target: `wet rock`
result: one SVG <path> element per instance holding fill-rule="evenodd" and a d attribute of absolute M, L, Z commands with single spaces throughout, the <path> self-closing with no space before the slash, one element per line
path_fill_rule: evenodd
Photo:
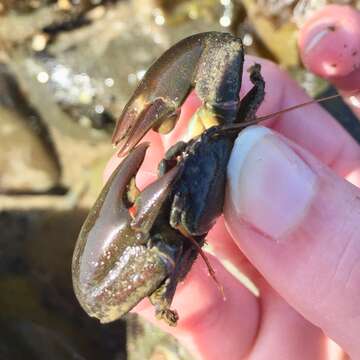
<path fill-rule="evenodd" d="M 19 360 L 23 359 L 32 360 L 45 360 L 49 359 L 60 360 L 66 359 L 73 360 L 84 360 L 88 358 L 83 355 L 66 338 L 50 329 L 44 327 L 35 323 L 21 320 L 9 322 L 0 322 L 0 335 L 2 340 L 0 347 L 0 359 L 6 359 Z"/>
<path fill-rule="evenodd" d="M 50 24 L 57 22 L 63 21 L 64 16 L 68 18 L 68 15 L 61 12 L 57 11 L 53 4 L 48 6 L 40 7 L 34 11 L 24 14 L 18 14 L 15 12 L 9 11 L 7 15 L 1 17 L 0 26 L 0 39 L 7 44 L 17 43 L 21 43 L 30 38 Z"/>
<path fill-rule="evenodd" d="M 4 14 L 10 11 L 14 12 L 25 13 L 31 12 L 41 7 L 50 4 L 48 3 L 53 3 L 57 0 L 1 0 L 0 2 L 0 6 L 1 14 Z"/>
<path fill-rule="evenodd" d="M 51 12 L 52 20 L 38 28 L 16 46 L 9 46 L 7 52 L 10 64 L 29 100 L 46 124 L 56 147 L 62 168 L 61 184 L 79 194 L 87 186 L 85 178 L 91 171 L 95 159 L 111 152 L 110 135 L 115 122 L 139 81 L 151 63 L 172 44 L 185 36 L 202 31 L 223 29 L 217 20 L 214 24 L 209 20 L 188 21 L 175 26 L 165 23 L 161 25 L 157 24 L 151 9 L 129 1 L 116 3 L 110 7 L 97 6 L 83 14 L 92 21 L 87 25 L 56 32 L 55 38 L 50 34 L 49 25 L 59 24 L 55 15 L 56 11 Z M 23 18 L 18 16 L 12 27 L 6 27 L 5 35 L 13 28 L 21 27 Z M 34 26 L 38 11 L 50 10 L 46 5 L 33 13 Z"/>
<path fill-rule="evenodd" d="M 58 126 L 60 118 L 77 122 L 87 136 L 96 137 L 91 129 L 102 129 L 110 133 L 119 114 L 148 67 L 159 55 L 173 43 L 188 35 L 205 30 L 219 30 L 221 25 L 201 21 L 181 24 L 175 28 L 165 23 L 159 26 L 151 13 L 139 12 L 136 4 L 121 3 L 97 15 L 93 9 L 91 14 L 95 19 L 89 25 L 72 30 L 70 37 L 68 31 L 59 32 L 55 41 L 48 43 L 42 51 L 33 51 L 32 42 L 12 53 L 13 66 L 18 76 L 24 80 L 24 86 L 32 89 L 31 94 L 42 94 L 32 99 L 39 110 L 43 107 L 39 103 L 46 101 L 45 109 L 57 107 L 54 123 Z M 43 117 L 47 118 L 46 114 L 42 113 Z"/>
<path fill-rule="evenodd" d="M 273 16 L 274 10 L 270 14 L 266 13 L 270 7 L 260 3 L 260 1 L 250 0 L 244 0 L 242 3 L 246 9 L 248 18 L 255 29 L 257 34 L 261 40 L 270 51 L 278 62 L 287 67 L 299 65 L 299 59 L 297 51 L 296 35 L 297 30 L 297 26 L 291 22 L 288 16 L 284 15 L 285 20 L 279 21 Z M 274 1 L 273 3 L 273 7 L 278 6 L 276 8 L 280 16 L 284 10 L 279 3 Z"/>
<path fill-rule="evenodd" d="M 81 359 L 94 360 L 102 358 L 111 359 L 125 359 L 125 344 L 126 338 L 124 322 L 120 321 L 109 325 L 100 325 L 98 321 L 91 319 L 82 311 L 72 291 L 71 274 L 71 265 L 72 249 L 80 227 L 85 215 L 83 211 L 54 211 L 48 210 L 29 210 L 0 212 L 0 230 L 3 235 L 1 243 L 2 247 L 0 275 L 0 309 L 0 335 L 2 340 L 0 346 L 0 359 L 58 359 Z M 17 261 L 25 265 L 14 271 L 13 262 L 8 262 L 9 266 L 3 263 L 4 259 L 15 259 L 15 252 Z M 14 342 L 18 342 L 18 348 L 13 348 Z M 14 224 L 18 224 L 20 228 L 16 229 Z M 28 350 L 28 357 L 24 355 Z"/>
<path fill-rule="evenodd" d="M 21 43 L 38 33 L 44 31 L 55 35 L 60 31 L 69 31 L 75 28 L 89 24 L 92 20 L 85 15 L 92 9 L 101 5 L 112 5 L 119 0 L 23 0 L 0 0 L 0 14 L 1 18 L 0 27 L 0 39 L 4 40 L 8 43 Z"/>
<path fill-rule="evenodd" d="M 106 345 L 109 341 L 105 336 L 115 337 L 121 334 L 121 326 L 112 327 L 112 331 L 103 332 L 94 322 L 91 328 L 70 314 L 62 313 L 57 313 L 45 307 L 39 293 L 33 289 L 30 281 L 25 277 L 0 277 L 0 288 L 2 292 L 2 297 L 0 301 L 2 312 L 0 316 L 0 334 L 1 338 L 0 349 L 0 358 L 16 360 L 25 359 L 39 360 L 44 359 L 77 359 L 96 360 L 103 357 L 111 359 L 121 354 L 121 344 L 118 340 L 116 349 L 109 349 L 101 343 L 102 339 Z"/>
<path fill-rule="evenodd" d="M 145 359 L 154 360 L 192 360 L 193 358 L 185 348 L 179 344 L 177 340 L 168 334 L 167 334 L 148 322 L 134 314 L 127 316 L 127 342 L 128 360 L 141 360 Z"/>
<path fill-rule="evenodd" d="M 49 156 L 41 142 L 29 129 L 21 116 L 13 111 L 4 108 L 0 108 L 0 139 L 1 143 L 0 164 L 0 192 L 5 193 L 19 193 L 42 192 L 48 191 L 58 183 L 59 177 L 59 170 Z"/>
<path fill-rule="evenodd" d="M 60 166 L 53 146 L 46 128 L 42 123 L 40 117 L 36 112 L 27 102 L 23 94 L 20 90 L 15 80 L 8 71 L 5 65 L 0 64 L 0 91 L 2 95 L 0 101 L 0 140 L 1 144 L 0 163 L 0 192 L 26 193 L 33 192 L 44 192 L 58 185 L 60 176 Z"/>
<path fill-rule="evenodd" d="M 27 217 L 21 216 L 16 217 L 12 216 L 10 212 L 6 211 L 0 211 L 0 229 L 1 233 L 0 242 L 0 246 L 1 250 L 0 255 L 0 274 L 9 273 L 18 274 L 25 273 L 28 269 L 27 263 L 25 259 L 25 248 L 24 244 L 29 220 Z"/>

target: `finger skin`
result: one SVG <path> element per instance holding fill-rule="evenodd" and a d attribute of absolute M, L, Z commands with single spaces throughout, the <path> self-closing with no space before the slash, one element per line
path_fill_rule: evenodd
<path fill-rule="evenodd" d="M 300 31 L 298 43 L 302 60 L 305 65 L 309 70 L 333 83 L 343 95 L 344 100 L 348 103 L 358 117 L 360 116 L 360 96 L 359 92 L 360 88 L 360 11 L 350 6 L 328 5 L 311 17 Z"/>
<path fill-rule="evenodd" d="M 307 22 L 301 30 L 298 41 L 301 52 L 303 62 L 314 72 L 319 75 L 330 80 L 339 81 L 343 84 L 342 89 L 352 90 L 357 89 L 357 82 L 351 80 L 348 75 L 357 76 L 360 60 L 360 12 L 351 6 L 329 5 L 320 10 L 312 17 Z"/>
<path fill-rule="evenodd" d="M 207 270 L 202 261 L 198 259 L 183 283 L 178 286 L 172 306 L 179 312 L 180 319 L 176 328 L 170 328 L 162 322 L 156 321 L 154 317 L 154 308 L 148 304 L 140 309 L 140 314 L 166 331 L 170 332 L 180 340 L 198 359 L 211 360 L 217 360 L 221 358 L 232 360 L 242 359 L 249 353 L 255 341 L 259 326 L 260 316 L 258 299 L 237 280 L 225 270 L 216 258 L 209 256 L 210 261 L 216 272 L 217 277 L 223 286 L 226 298 L 225 302 L 214 282 L 208 275 Z"/>
<path fill-rule="evenodd" d="M 166 331 L 171 333 L 199 359 L 209 360 L 228 359 L 239 359 L 258 360 L 267 359 L 270 353 L 274 359 L 311 360 L 318 360 L 327 359 L 326 341 L 321 330 L 307 321 L 293 309 L 268 286 L 264 283 L 260 285 L 262 294 L 261 298 L 256 298 L 247 290 L 231 277 L 214 258 L 210 258 L 226 294 L 226 301 L 224 302 L 208 275 L 206 268 L 198 260 L 182 285 L 178 286 L 173 305 L 180 313 L 180 319 L 177 328 L 171 328 L 154 319 L 154 308 L 147 302 L 136 309 L 139 314 Z"/>
<path fill-rule="evenodd" d="M 259 360 L 268 359 L 271 353 L 271 359 L 284 360 L 290 359 L 295 360 L 305 359 L 310 360 L 329 360 L 328 355 L 327 342 L 321 330 L 306 320 L 283 300 L 264 280 L 259 283 L 261 291 L 261 309 L 262 319 L 256 342 L 249 357 L 249 360 Z"/>
<path fill-rule="evenodd" d="M 359 311 L 360 295 L 360 189 L 339 177 L 310 153 L 287 139 L 273 132 L 260 139 L 244 156 L 245 147 L 236 145 L 228 166 L 234 179 L 239 171 L 239 180 L 230 181 L 224 212 L 228 227 L 235 242 L 273 288 L 293 307 L 312 323 L 318 326 L 355 358 L 359 358 L 360 354 L 358 335 L 360 331 Z M 299 197 L 294 184 L 288 185 L 285 176 L 292 182 L 297 183 L 299 187 L 304 186 L 290 172 L 305 174 L 311 180 Z M 253 136 L 258 129 L 247 129 L 238 139 Z M 290 166 L 285 174 L 281 168 L 286 158 Z M 239 170 L 239 154 L 246 157 Z M 267 174 L 260 179 L 253 178 L 258 174 Z M 264 194 L 263 201 L 258 201 L 260 194 Z M 281 153 L 281 161 L 276 158 Z"/>

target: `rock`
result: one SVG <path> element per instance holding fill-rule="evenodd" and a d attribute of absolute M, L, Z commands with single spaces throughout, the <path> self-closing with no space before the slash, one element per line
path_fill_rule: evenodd
<path fill-rule="evenodd" d="M 40 118 L 36 111 L 31 108 L 18 86 L 15 80 L 8 71 L 5 65 L 0 64 L 0 91 L 2 95 L 0 101 L 0 140 L 1 144 L 0 163 L 0 192 L 26 193 L 35 192 L 46 192 L 58 185 L 60 177 L 60 166 L 53 146 L 48 135 L 47 129 L 42 123 Z"/>
<path fill-rule="evenodd" d="M 145 359 L 154 360 L 192 360 L 193 358 L 189 353 L 175 338 L 134 314 L 127 316 L 127 342 L 128 360 L 141 360 Z"/>
<path fill-rule="evenodd" d="M 0 351 L 0 359 L 77 359 L 96 360 L 101 358 L 125 360 L 125 322 L 121 321 L 106 325 L 102 325 L 96 320 L 89 318 L 81 309 L 72 291 L 71 274 L 71 265 L 72 249 L 85 214 L 79 211 L 53 211 L 48 210 L 29 210 L 0 212 L 0 223 L 2 235 L 1 246 L 0 291 L 2 295 L 0 299 L 0 334 L 1 338 Z"/>

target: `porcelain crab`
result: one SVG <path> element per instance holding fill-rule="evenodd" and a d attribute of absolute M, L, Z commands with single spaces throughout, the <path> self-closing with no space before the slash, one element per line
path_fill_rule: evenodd
<path fill-rule="evenodd" d="M 227 33 L 209 32 L 194 35 L 179 42 L 164 53 L 149 69 L 130 100 L 125 107 L 114 132 L 113 143 L 118 147 L 119 155 L 126 156 L 108 181 L 82 227 L 74 253 L 72 266 L 74 287 L 78 300 L 87 313 L 105 323 L 118 319 L 129 311 L 144 298 L 148 296 L 155 309 L 156 316 L 173 326 L 177 323 L 178 313 L 170 308 L 178 282 L 184 279 L 201 250 L 207 234 L 222 211 L 226 179 L 226 168 L 235 137 L 242 125 L 255 118 L 255 114 L 264 97 L 265 84 L 260 72 L 260 65 L 255 64 L 249 70 L 253 87 L 243 99 L 239 99 L 243 68 L 244 52 L 241 40 Z M 188 142 L 179 142 L 169 149 L 159 165 L 159 178 L 140 192 L 135 185 L 135 176 L 144 158 L 148 144 L 144 143 L 137 145 L 150 128 L 163 133 L 171 131 L 180 115 L 180 107 L 193 88 L 203 104 L 194 116 L 203 131 Z"/>

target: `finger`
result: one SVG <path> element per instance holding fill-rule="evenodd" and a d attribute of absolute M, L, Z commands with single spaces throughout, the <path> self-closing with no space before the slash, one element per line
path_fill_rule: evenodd
<path fill-rule="evenodd" d="M 358 336 L 360 329 L 359 313 L 360 289 L 360 244 L 359 240 L 360 220 L 360 190 L 332 172 L 307 151 L 268 129 L 256 126 L 244 130 L 237 139 L 228 166 L 229 183 L 224 212 L 227 223 L 234 240 L 245 254 L 270 284 L 286 301 L 311 322 L 321 328 L 355 358 L 360 356 Z"/>
<path fill-rule="evenodd" d="M 343 94 L 344 98 L 358 116 L 360 116 L 360 93 L 354 94 L 354 90 L 360 90 L 360 12 L 353 7 L 336 5 L 330 5 L 320 10 L 312 17 L 308 21 L 301 30 L 299 36 L 299 45 L 301 57 L 305 65 L 309 70 L 333 83 Z"/>
<path fill-rule="evenodd" d="M 177 337 L 199 359 L 213 360 L 224 359 L 235 360 L 242 359 L 250 350 L 255 340 L 259 325 L 260 316 L 259 312 L 258 299 L 228 272 L 223 267 L 216 258 L 210 256 L 210 261 L 216 272 L 217 276 L 224 288 L 226 298 L 225 302 L 218 289 L 208 274 L 206 268 L 200 259 L 197 260 L 183 283 L 178 286 L 172 306 L 178 311 L 180 319 L 176 328 L 170 328 L 162 323 L 154 320 L 154 309 L 150 306 L 141 309 L 140 314 Z"/>
<path fill-rule="evenodd" d="M 329 359 L 328 355 L 327 340 L 322 331 L 318 328 L 306 320 L 283 300 L 265 281 L 262 281 L 260 286 L 261 290 L 261 308 L 262 320 L 255 345 L 253 347 L 249 360 L 253 360 L 268 359 L 271 353 L 271 359 L 285 359 L 300 360 L 305 359 L 309 360 L 313 359 L 316 360 Z M 332 360 L 339 359 L 331 357 Z"/>
<path fill-rule="evenodd" d="M 216 254 L 217 258 L 221 259 L 223 261 L 228 261 L 235 267 L 236 271 L 240 272 L 248 278 L 257 287 L 257 281 L 259 274 L 257 271 L 243 254 L 239 248 L 234 242 L 225 225 L 224 217 L 220 217 L 207 236 L 206 241 L 210 244 L 212 252 Z M 242 276 L 239 273 L 238 276 Z"/>

